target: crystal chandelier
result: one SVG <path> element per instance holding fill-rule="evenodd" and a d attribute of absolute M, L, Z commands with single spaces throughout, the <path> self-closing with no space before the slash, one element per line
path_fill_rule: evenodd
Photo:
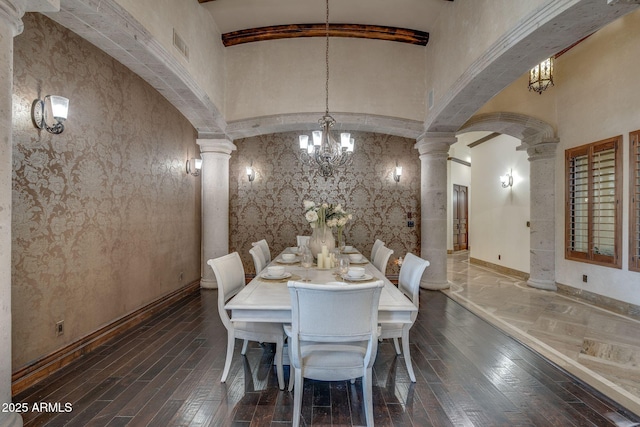
<path fill-rule="evenodd" d="M 529 91 L 534 91 L 540 94 L 550 86 L 554 86 L 553 79 L 554 60 L 552 56 L 531 69 L 529 73 L 529 81 L 528 85 Z"/>
<path fill-rule="evenodd" d="M 323 117 L 318 120 L 322 130 L 312 131 L 312 142 L 309 141 L 309 136 L 304 134 L 299 136 L 299 140 L 301 153 L 301 159 L 304 164 L 317 167 L 320 175 L 326 179 L 333 176 L 334 170 L 349 165 L 351 160 L 354 149 L 354 139 L 350 137 L 350 133 L 341 133 L 340 142 L 336 141 L 331 132 L 331 128 L 335 125 L 335 119 L 329 114 L 329 0 L 326 0 L 326 19 L 325 24 L 326 40 L 325 61 L 326 69 L 325 92 L 325 113 Z"/>

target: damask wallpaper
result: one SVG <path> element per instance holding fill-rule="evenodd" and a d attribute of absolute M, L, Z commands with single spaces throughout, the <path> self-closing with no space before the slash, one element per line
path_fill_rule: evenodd
<path fill-rule="evenodd" d="M 185 174 L 185 160 L 197 151 L 196 132 L 189 122 L 154 89 L 125 67 L 92 45 L 42 15 L 28 14 L 24 16 L 25 31 L 15 38 L 14 67 L 12 272 L 13 338 L 13 370 L 17 369 L 74 341 L 158 298 L 200 278 L 200 180 Z M 61 135 L 37 132 L 30 120 L 31 103 L 38 95 L 56 94 L 70 98 L 69 116 Z M 56 338 L 55 323 L 64 319 L 64 335 Z"/>
<path fill-rule="evenodd" d="M 308 199 L 316 202 L 341 203 L 354 218 L 345 227 L 346 243 L 356 246 L 368 257 L 376 237 L 382 240 L 395 251 L 388 264 L 387 275 L 397 275 L 400 269 L 394 261 L 408 252 L 420 254 L 420 159 L 413 140 L 393 136 L 362 132 L 351 133 L 357 143 L 352 166 L 327 179 L 318 176 L 315 170 L 302 164 L 298 157 L 298 133 L 291 132 L 254 137 L 233 141 L 238 148 L 233 154 L 230 163 L 231 184 L 230 193 L 230 249 L 240 252 L 247 274 L 256 272 L 250 254 L 251 242 L 266 238 L 274 256 L 286 247 L 296 245 L 296 235 L 311 235 L 311 230 L 304 218 L 303 200 Z M 396 162 L 403 167 L 403 175 L 399 183 L 395 182 L 392 175 Z M 256 179 L 249 183 L 245 167 L 252 164 L 256 172 Z M 412 229 L 407 226 L 407 215 L 410 211 L 415 225 Z"/>

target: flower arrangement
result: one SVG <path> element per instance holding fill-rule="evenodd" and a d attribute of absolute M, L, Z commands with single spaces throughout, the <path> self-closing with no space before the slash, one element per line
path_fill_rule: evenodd
<path fill-rule="evenodd" d="M 305 211 L 305 218 L 311 226 L 313 228 L 325 226 L 332 228 L 337 227 L 339 232 L 345 225 L 348 221 L 352 219 L 352 214 L 345 211 L 341 204 L 334 205 L 334 204 L 323 203 L 319 205 L 312 201 L 306 200 L 303 202 Z"/>
<path fill-rule="evenodd" d="M 338 246 L 341 247 L 343 243 L 342 235 L 343 229 L 347 222 L 353 218 L 351 214 L 345 211 L 341 204 L 334 205 L 325 203 L 317 205 L 312 201 L 304 200 L 303 203 L 305 211 L 305 218 L 309 223 L 312 228 L 320 228 L 327 227 L 331 228 L 336 227 L 338 234 Z"/>

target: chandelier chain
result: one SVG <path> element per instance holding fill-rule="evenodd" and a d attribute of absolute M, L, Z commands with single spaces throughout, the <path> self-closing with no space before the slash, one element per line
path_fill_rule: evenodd
<path fill-rule="evenodd" d="M 325 61 L 326 71 L 325 92 L 326 96 L 325 99 L 326 115 L 330 114 L 329 113 L 329 0 L 326 0 L 326 9 L 325 32 L 326 38 Z"/>

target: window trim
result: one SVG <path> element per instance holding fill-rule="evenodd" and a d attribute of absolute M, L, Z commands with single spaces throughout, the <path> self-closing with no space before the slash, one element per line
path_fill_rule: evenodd
<path fill-rule="evenodd" d="M 622 269 L 621 247 L 622 243 L 622 186 L 623 178 L 622 155 L 621 151 L 622 135 L 565 150 L 565 259 Z M 588 185 L 588 200 L 592 200 L 594 189 L 592 175 L 593 154 L 610 148 L 614 148 L 615 164 L 614 162 L 615 185 L 614 196 L 615 200 L 614 225 L 614 254 L 610 256 L 594 253 L 592 246 L 593 238 L 593 209 L 590 201 L 587 205 L 588 218 L 587 223 L 587 252 L 571 251 L 571 223 L 570 188 L 571 184 L 570 177 L 570 162 L 572 158 L 582 155 L 587 155 Z"/>
<path fill-rule="evenodd" d="M 638 209 L 638 203 L 640 203 L 640 189 L 637 189 L 637 184 L 636 180 L 640 175 L 640 163 L 636 160 L 640 154 L 640 129 L 629 133 L 629 270 L 632 271 L 640 272 L 640 254 L 637 252 L 638 248 L 634 239 L 640 232 L 640 227 L 638 224 L 640 220 L 640 209 Z"/>

